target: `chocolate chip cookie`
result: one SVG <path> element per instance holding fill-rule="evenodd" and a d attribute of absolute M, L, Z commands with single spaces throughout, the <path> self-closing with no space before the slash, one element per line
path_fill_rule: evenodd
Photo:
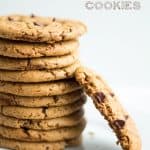
<path fill-rule="evenodd" d="M 31 83 L 36 82 L 47 82 L 57 80 L 72 78 L 74 75 L 75 70 L 80 66 L 80 65 L 79 61 L 76 61 L 75 63 L 66 67 L 56 69 L 42 70 L 32 70 L 22 71 L 6 70 L 0 70 L 0 80 L 2 81 L 19 82 Z"/>
<path fill-rule="evenodd" d="M 18 40 L 32 42 L 43 42 L 52 43 L 58 41 L 63 41 L 75 39 L 79 37 L 86 32 L 86 26 L 82 23 L 78 21 L 74 21 L 70 20 L 60 19 L 48 17 L 40 17 L 33 15 L 29 16 L 19 15 L 11 15 L 7 16 L 1 16 L 0 19 L 0 37 L 3 38 L 14 40 Z"/>
<path fill-rule="evenodd" d="M 74 51 L 73 53 L 66 55 L 63 56 L 47 57 L 34 58 L 22 59 L 12 58 L 0 56 L 0 69 L 5 70 L 36 70 L 47 69 L 45 70 L 51 69 L 60 68 L 68 66 L 74 63 L 78 60 L 78 51 Z"/>
<path fill-rule="evenodd" d="M 63 106 L 69 104 L 71 104 L 75 102 L 79 99 L 85 96 L 84 92 L 80 89 L 63 95 L 46 96 L 33 97 L 23 96 L 11 95 L 13 94 L 0 93 L 0 105 L 7 106 L 7 105 L 12 106 L 16 106 L 31 107 L 35 107 L 33 108 L 40 107 L 46 107 L 59 106 Z"/>
<path fill-rule="evenodd" d="M 28 142 L 16 140 L 14 140 L 6 138 L 0 137 L 0 147 L 5 148 L 16 150 L 37 150 L 38 147 L 38 150 L 64 150 L 65 148 L 66 143 L 64 141 L 50 142 Z"/>
<path fill-rule="evenodd" d="M 74 103 L 62 106 L 51 107 L 35 108 L 28 107 L 12 106 L 0 106 L 0 113 L 7 116 L 14 117 L 20 119 L 48 119 L 60 117 L 69 115 L 81 109 L 85 103 L 86 101 L 86 96 L 82 98 L 75 102 Z"/>
<path fill-rule="evenodd" d="M 17 129 L 8 127 L 0 126 L 0 136 L 6 138 L 18 140 L 23 141 L 33 141 L 38 142 L 36 141 L 43 142 L 55 142 L 60 141 L 73 139 L 79 137 L 84 129 L 86 125 L 86 122 L 84 118 L 80 123 L 75 126 L 70 127 L 62 128 L 51 130 L 45 130 L 47 131 L 39 130 L 33 130 L 25 128 L 23 128 Z"/>
<path fill-rule="evenodd" d="M 62 117 L 50 119 L 45 119 L 39 120 L 19 119 L 12 117 L 7 116 L 0 114 L 0 125 L 8 127 L 17 128 L 25 128 L 39 130 L 50 130 L 64 127 L 68 127 L 77 125 L 83 118 L 84 113 L 83 109 L 81 109 L 72 114 Z"/>
<path fill-rule="evenodd" d="M 66 80 L 52 82 L 40 83 L 14 83 L 10 82 L 0 81 L 0 92 L 3 93 L 7 93 L 20 96 L 30 96 L 28 97 L 37 96 L 46 96 L 61 95 L 72 92 L 76 90 L 81 89 L 81 88 L 77 82 L 73 79 L 70 79 Z"/>
<path fill-rule="evenodd" d="M 88 95 L 92 98 L 94 103 L 96 107 L 101 113 L 108 122 L 110 126 L 116 134 L 118 138 L 119 142 L 124 150 L 141 150 L 141 140 L 138 131 L 134 122 L 130 116 L 125 110 L 120 103 L 118 99 L 114 93 L 100 76 L 94 73 L 86 68 L 82 67 L 81 67 L 77 69 L 75 74 L 76 78 L 76 79 L 85 90 Z"/>
<path fill-rule="evenodd" d="M 56 56 L 60 56 L 69 54 L 73 52 L 78 49 L 79 45 L 79 43 L 77 40 L 65 41 L 57 42 L 52 44 L 40 43 L 33 43 L 25 42 L 15 41 L 0 39 L 0 55 L 3 56 L 11 57 L 16 58 L 30 58 L 41 57 Z"/>
<path fill-rule="evenodd" d="M 19 141 L 6 138 L 0 137 L 0 147 L 12 149 L 17 150 L 37 150 L 37 146 L 38 148 L 38 150 L 63 150 L 66 148 L 64 147 L 76 146 L 80 145 L 82 140 L 82 136 L 80 137 L 78 137 L 70 140 L 66 140 L 54 142 L 31 142 Z"/>

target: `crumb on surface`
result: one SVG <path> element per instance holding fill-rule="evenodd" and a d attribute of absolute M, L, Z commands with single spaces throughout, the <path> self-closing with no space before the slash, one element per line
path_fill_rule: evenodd
<path fill-rule="evenodd" d="M 88 133 L 90 136 L 94 136 L 94 132 L 93 131 L 89 131 Z"/>

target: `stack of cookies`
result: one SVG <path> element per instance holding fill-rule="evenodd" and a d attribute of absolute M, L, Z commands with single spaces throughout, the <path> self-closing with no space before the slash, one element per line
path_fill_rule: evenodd
<path fill-rule="evenodd" d="M 3 147 L 16 150 L 57 150 L 64 149 L 65 146 L 76 145 L 80 143 L 81 134 L 85 126 L 85 122 L 83 108 L 86 98 L 81 88 L 74 78 L 74 72 L 80 65 L 78 58 L 78 48 L 79 44 L 77 39 L 84 33 L 86 32 L 86 27 L 81 22 L 51 18 L 38 17 L 34 15 L 28 16 L 12 15 L 10 16 L 4 16 L 0 17 L 0 97 L 0 147 Z"/>

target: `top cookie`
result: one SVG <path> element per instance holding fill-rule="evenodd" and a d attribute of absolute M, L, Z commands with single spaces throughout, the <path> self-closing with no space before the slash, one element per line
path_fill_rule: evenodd
<path fill-rule="evenodd" d="M 67 20 L 59 19 L 48 17 L 42 17 L 31 15 L 32 16 L 16 15 L 10 15 L 8 16 L 1 16 L 0 19 L 0 37 L 3 38 L 14 40 L 18 40 L 32 42 L 41 42 L 52 43 L 58 41 L 64 41 L 78 38 L 80 36 L 86 32 L 86 26 L 80 22 L 78 21 Z"/>
<path fill-rule="evenodd" d="M 141 142 L 136 126 L 134 122 L 127 112 L 124 109 L 120 103 L 118 99 L 109 87 L 101 77 L 86 68 L 82 67 L 81 67 L 77 69 L 75 74 L 76 78 L 76 79 L 85 90 L 88 95 L 92 98 L 94 103 L 96 107 L 101 113 L 108 122 L 110 126 L 114 131 L 119 139 L 118 143 L 120 143 L 123 149 L 124 150 L 141 150 Z"/>

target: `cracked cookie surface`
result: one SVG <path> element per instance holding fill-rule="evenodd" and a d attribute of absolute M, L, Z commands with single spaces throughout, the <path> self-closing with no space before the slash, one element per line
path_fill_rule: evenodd
<path fill-rule="evenodd" d="M 108 122 L 110 126 L 113 130 L 118 138 L 119 142 L 124 150 L 141 150 L 141 140 L 137 129 L 135 124 L 133 120 L 125 110 L 114 93 L 100 76 L 88 69 L 83 67 L 79 67 L 76 71 L 75 75 L 76 79 L 85 90 L 88 95 L 92 98 L 94 103 L 96 107 L 101 113 Z"/>
<path fill-rule="evenodd" d="M 32 58 L 26 58 L 22 59 L 12 58 L 0 56 L 0 69 L 5 70 L 35 70 L 52 69 L 65 67 L 70 65 L 74 63 L 78 60 L 78 51 L 75 51 L 70 54 L 62 56 L 48 57 Z"/>
<path fill-rule="evenodd" d="M 40 17 L 33 15 L 29 16 L 19 15 L 10 15 L 8 16 L 1 16 L 0 19 L 0 37 L 3 38 L 14 40 L 19 40 L 31 42 L 43 42 L 52 43 L 58 41 L 64 41 L 78 38 L 79 37 L 86 32 L 86 26 L 82 23 L 78 21 L 66 20 L 54 18 L 46 17 Z"/>
<path fill-rule="evenodd" d="M 17 58 L 30 58 L 41 57 L 56 56 L 60 56 L 69 54 L 77 50 L 79 46 L 79 42 L 76 40 L 68 41 L 64 41 L 51 44 L 41 43 L 33 43 L 25 42 L 15 41 L 0 39 L 0 55 L 3 56 Z"/>

